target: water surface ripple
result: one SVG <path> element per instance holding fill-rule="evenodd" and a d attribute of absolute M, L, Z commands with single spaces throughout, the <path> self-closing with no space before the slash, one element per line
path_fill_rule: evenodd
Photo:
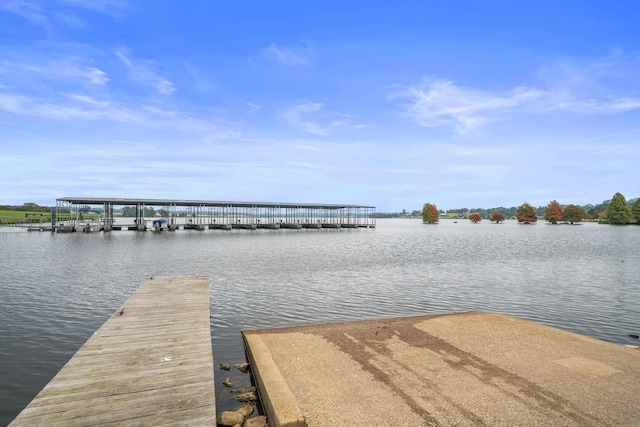
<path fill-rule="evenodd" d="M 640 310 L 636 300 L 640 292 L 640 227 L 620 227 L 591 224 L 568 226 L 501 224 L 443 221 L 437 225 L 422 225 L 419 220 L 379 220 L 377 229 L 341 230 L 220 231 L 216 230 L 162 233 L 118 231 L 105 234 L 59 234 L 0 231 L 0 384 L 0 425 L 7 425 L 118 306 L 149 276 L 206 274 L 210 276 L 212 337 L 216 362 L 237 363 L 244 359 L 240 330 L 373 318 L 480 310 L 508 314 L 620 344 L 634 343 L 626 334 L 640 331 Z M 217 383 L 218 411 L 233 406 L 224 387 Z M 230 371 L 233 382 L 246 382 L 247 378 Z"/>

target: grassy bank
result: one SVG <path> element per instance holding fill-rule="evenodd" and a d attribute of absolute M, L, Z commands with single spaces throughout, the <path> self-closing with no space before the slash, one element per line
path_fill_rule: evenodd
<path fill-rule="evenodd" d="M 7 224 L 19 224 L 40 223 L 42 218 L 42 222 L 51 222 L 51 217 L 50 213 L 11 210 L 0 210 L 0 225 Z M 65 214 L 63 213 L 58 215 L 58 221 L 67 221 L 72 219 L 76 219 L 76 214 Z M 92 220 L 99 218 L 99 214 L 93 213 L 82 214 L 79 219 Z"/>
<path fill-rule="evenodd" d="M 0 210 L 0 224 L 16 224 L 39 223 L 42 219 L 42 222 L 51 222 L 51 216 L 49 213 L 37 212 L 22 211 L 10 210 Z"/>

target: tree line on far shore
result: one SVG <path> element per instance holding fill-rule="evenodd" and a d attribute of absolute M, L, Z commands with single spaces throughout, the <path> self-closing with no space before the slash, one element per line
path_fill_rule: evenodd
<path fill-rule="evenodd" d="M 21 205 L 0 205 L 0 210 L 10 210 L 24 212 L 36 212 L 49 213 L 51 209 L 46 206 L 41 206 L 35 203 L 29 202 Z"/>
<path fill-rule="evenodd" d="M 621 193 L 617 192 L 610 200 L 597 205 L 590 205 L 580 206 L 571 204 L 563 206 L 553 199 L 547 206 L 534 207 L 527 203 L 514 207 L 507 208 L 501 207 L 487 209 L 481 208 L 473 209 L 463 208 L 459 209 L 439 210 L 435 204 L 425 203 L 421 211 L 417 210 L 410 212 L 404 210 L 400 213 L 375 213 L 370 217 L 381 218 L 408 217 L 422 217 L 424 223 L 437 223 L 441 217 L 456 219 L 467 218 L 473 222 L 479 222 L 485 219 L 498 223 L 502 222 L 509 218 L 517 219 L 520 223 L 536 223 L 540 217 L 553 224 L 560 222 L 573 223 L 587 220 L 607 224 L 640 224 L 640 196 L 627 202 Z M 0 205 L 0 211 L 11 213 L 25 212 L 22 217 L 29 216 L 26 212 L 48 214 L 52 208 L 29 202 L 21 205 Z M 123 216 L 135 216 L 135 207 L 125 206 L 120 211 Z M 154 216 L 157 212 L 153 208 L 145 207 L 144 216 Z M 102 208 L 93 208 L 91 212 L 100 213 Z M 159 209 L 157 213 L 165 216 L 166 211 Z M 81 207 L 81 212 L 89 210 L 89 206 Z M 179 212 L 176 216 L 186 216 L 186 213 Z M 67 209 L 62 209 L 58 212 L 69 213 Z"/>
<path fill-rule="evenodd" d="M 592 220 L 596 219 L 600 223 L 621 225 L 628 224 L 640 224 L 640 197 L 629 203 L 621 193 L 617 192 L 609 202 L 604 202 L 602 210 L 598 212 L 596 218 L 587 213 L 583 207 L 572 204 L 563 206 L 555 200 L 550 201 L 542 212 L 526 202 L 515 208 L 515 215 L 510 215 L 522 223 L 526 224 L 537 223 L 539 215 L 552 224 L 563 222 L 573 224 L 587 219 Z M 478 209 L 478 211 L 466 210 L 464 217 L 475 223 L 482 221 L 483 215 L 492 222 L 501 223 L 507 219 L 507 215 L 500 210 L 496 209 L 489 213 L 483 209 Z M 438 210 L 435 204 L 425 203 L 421 212 L 423 222 L 431 224 L 439 222 L 441 211 Z"/>

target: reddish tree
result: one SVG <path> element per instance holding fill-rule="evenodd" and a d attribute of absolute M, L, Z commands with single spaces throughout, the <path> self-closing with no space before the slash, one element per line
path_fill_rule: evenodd
<path fill-rule="evenodd" d="M 538 222 L 537 221 L 536 209 L 528 203 L 525 203 L 517 208 L 517 217 L 518 221 L 526 224 Z"/>
<path fill-rule="evenodd" d="M 544 217 L 544 219 L 548 221 L 553 224 L 557 224 L 557 222 L 563 220 L 563 208 L 556 200 L 552 200 L 547 206 Z"/>
<path fill-rule="evenodd" d="M 494 221 L 497 223 L 503 222 L 506 219 L 504 214 L 500 212 L 497 211 L 490 214 L 489 219 L 490 221 Z"/>
<path fill-rule="evenodd" d="M 469 217 L 469 218 L 473 223 L 477 223 L 481 221 L 482 219 L 478 213 L 472 213 Z"/>
<path fill-rule="evenodd" d="M 436 206 L 437 205 L 431 205 L 430 208 L 430 218 L 433 218 L 435 223 L 439 222 L 439 212 Z"/>

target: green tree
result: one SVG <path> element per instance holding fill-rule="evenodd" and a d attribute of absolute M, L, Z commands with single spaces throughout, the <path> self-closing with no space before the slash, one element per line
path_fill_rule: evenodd
<path fill-rule="evenodd" d="M 50 209 L 48 207 L 44 207 L 37 204 L 36 203 L 28 202 L 20 206 L 15 209 L 17 211 L 21 211 L 42 212 L 49 212 Z"/>
<path fill-rule="evenodd" d="M 422 211 L 422 215 L 423 223 L 439 223 L 439 214 L 438 210 L 436 206 L 429 203 L 424 203 Z"/>
<path fill-rule="evenodd" d="M 634 202 L 631 207 L 631 211 L 634 219 L 635 219 L 636 224 L 640 225 L 640 197 L 638 197 Z"/>
<path fill-rule="evenodd" d="M 125 217 L 135 217 L 136 215 L 136 211 L 135 207 L 131 206 L 125 206 L 122 210 L 122 216 Z"/>
<path fill-rule="evenodd" d="M 583 206 L 583 211 L 584 209 L 585 214 L 583 218 L 592 219 L 596 219 L 598 218 L 598 214 L 599 212 L 594 205 L 590 204 Z"/>
<path fill-rule="evenodd" d="M 544 219 L 548 221 L 553 224 L 557 224 L 557 222 L 563 220 L 563 211 L 562 207 L 556 200 L 552 200 L 547 206 L 544 215 Z"/>
<path fill-rule="evenodd" d="M 505 220 L 505 216 L 502 212 L 498 211 L 494 211 L 496 212 L 491 213 L 489 217 L 489 220 L 493 222 L 499 223 L 504 221 Z"/>
<path fill-rule="evenodd" d="M 607 211 L 607 219 L 610 224 L 626 224 L 630 222 L 632 218 L 632 212 L 630 207 L 627 203 L 625 197 L 621 193 L 617 192 L 613 197 Z"/>
<path fill-rule="evenodd" d="M 471 209 L 472 212 L 478 213 L 481 218 L 488 218 L 488 214 L 486 209 L 482 208 Z"/>
<path fill-rule="evenodd" d="M 585 216 L 585 212 L 581 207 L 577 205 L 570 204 L 565 207 L 563 212 L 564 220 L 572 224 L 576 222 L 581 222 Z"/>
<path fill-rule="evenodd" d="M 516 216 L 518 221 L 526 224 L 538 222 L 537 221 L 536 209 L 528 203 L 524 203 L 524 204 L 518 207 Z"/>

